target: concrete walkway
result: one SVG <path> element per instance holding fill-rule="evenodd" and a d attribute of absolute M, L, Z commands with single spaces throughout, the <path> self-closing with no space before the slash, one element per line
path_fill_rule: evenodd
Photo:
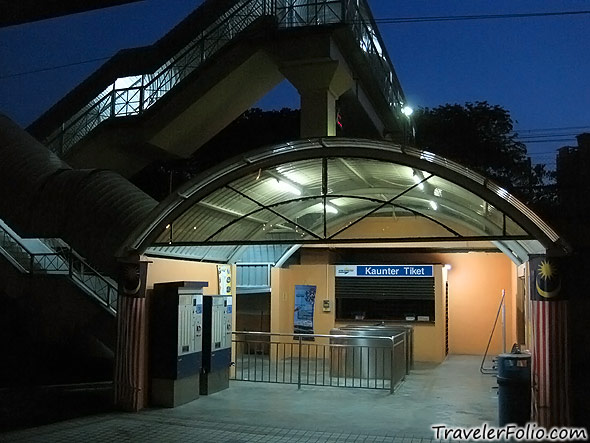
<path fill-rule="evenodd" d="M 418 366 L 393 395 L 379 390 L 305 387 L 298 391 L 296 386 L 232 381 L 229 389 L 174 409 L 150 409 L 137 414 L 109 413 L 0 435 L 0 441 L 61 442 L 83 441 L 88 442 L 232 442 L 236 443 L 257 442 L 348 442 L 352 441 L 414 443 L 434 440 L 429 425 L 442 423 L 455 426 L 478 426 L 485 422 L 497 425 L 497 400 L 494 377 L 480 375 L 479 370 L 480 358 L 469 356 L 451 356 L 442 364 L 434 367 Z"/>

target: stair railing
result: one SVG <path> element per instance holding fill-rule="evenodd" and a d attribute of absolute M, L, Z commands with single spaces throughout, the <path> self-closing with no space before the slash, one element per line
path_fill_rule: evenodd
<path fill-rule="evenodd" d="M 62 275 L 68 278 L 89 295 L 93 297 L 112 313 L 116 314 L 118 292 L 116 283 L 104 276 L 89 264 L 69 246 L 58 246 L 49 239 L 43 243 L 53 251 L 49 252 L 31 252 L 19 237 L 10 232 L 0 225 L 0 251 L 19 271 L 32 275 Z M 66 245 L 62 241 L 57 244 Z"/>

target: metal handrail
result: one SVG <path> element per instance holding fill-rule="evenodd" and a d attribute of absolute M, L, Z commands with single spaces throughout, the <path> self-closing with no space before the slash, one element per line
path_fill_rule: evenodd
<path fill-rule="evenodd" d="M 111 313 L 116 313 L 116 306 L 118 291 L 117 287 L 86 262 L 78 253 L 68 246 L 65 252 L 32 252 L 14 235 L 0 225 L 0 248 L 20 266 L 24 272 L 33 275 L 46 274 L 64 275 L 91 294 L 95 298 L 101 302 Z M 9 250 L 9 245 L 17 245 L 20 253 L 26 256 L 26 263 Z M 50 244 L 44 243 L 48 248 L 54 249 Z"/>
<path fill-rule="evenodd" d="M 9 232 L 5 230 L 0 225 L 0 247 L 11 259 L 23 272 L 29 272 L 27 267 L 30 263 L 30 260 L 28 251 L 24 245 L 17 239 L 12 236 Z M 26 256 L 26 259 L 23 263 L 20 258 L 13 253 L 11 254 L 8 249 L 9 245 L 14 247 L 15 246 L 19 249 L 20 253 Z"/>
<path fill-rule="evenodd" d="M 299 338 L 299 337 L 306 338 L 351 338 L 356 339 L 361 338 L 364 336 L 354 335 L 328 334 L 314 334 L 292 333 L 277 333 L 271 332 L 249 331 L 234 331 L 233 334 L 245 334 L 249 335 L 270 336 L 281 336 Z M 396 338 L 405 335 L 405 332 L 401 332 L 391 336 L 368 336 L 365 338 L 376 339 L 384 339 L 392 341 Z"/>
<path fill-rule="evenodd" d="M 297 384 L 299 390 L 302 385 L 329 386 L 357 388 L 387 389 L 392 393 L 409 372 L 407 336 L 407 332 L 403 331 L 390 336 L 373 336 L 338 334 L 316 334 L 249 331 L 234 331 L 232 342 L 234 360 L 231 378 L 237 380 L 274 383 Z M 359 343 L 358 341 L 370 340 L 371 344 Z M 329 339 L 327 343 L 316 339 Z M 399 346 L 404 349 L 398 351 Z"/>
<path fill-rule="evenodd" d="M 117 80 L 105 87 L 100 94 L 66 121 L 46 138 L 46 143 L 50 149 L 60 155 L 65 154 L 79 141 L 105 120 L 142 114 L 180 82 L 218 52 L 224 46 L 261 17 L 274 17 L 279 27 L 288 28 L 342 23 L 350 26 L 372 72 L 388 105 L 399 115 L 404 99 L 402 89 L 366 1 L 336 0 L 309 0 L 303 3 L 295 3 L 288 0 L 237 0 L 229 10 L 223 12 L 216 20 L 152 73 L 144 73 L 124 78 L 132 83 L 126 87 L 117 88 Z"/>

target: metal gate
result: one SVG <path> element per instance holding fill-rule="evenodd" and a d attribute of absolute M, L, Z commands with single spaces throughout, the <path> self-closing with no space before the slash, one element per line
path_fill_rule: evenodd
<path fill-rule="evenodd" d="M 295 334 L 240 331 L 233 333 L 233 344 L 234 366 L 232 370 L 232 379 L 245 381 L 290 384 L 297 384 L 299 389 L 302 385 L 379 389 L 388 390 L 392 393 L 405 378 L 407 371 L 407 359 L 408 340 L 405 331 L 390 337 L 380 336 L 362 337 L 351 335 Z M 370 344 L 357 344 L 366 342 L 370 339 Z"/>

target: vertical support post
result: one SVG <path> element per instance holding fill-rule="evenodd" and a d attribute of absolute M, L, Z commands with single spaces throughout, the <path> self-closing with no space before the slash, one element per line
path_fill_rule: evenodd
<path fill-rule="evenodd" d="M 409 332 L 406 330 L 404 330 L 404 349 L 405 367 L 406 369 L 404 374 L 409 375 L 410 371 L 410 362 L 409 355 L 408 338 Z"/>
<path fill-rule="evenodd" d="M 70 278 L 74 277 L 73 276 L 73 251 L 71 246 L 68 250 L 68 273 Z"/>
<path fill-rule="evenodd" d="M 395 350 L 395 339 L 393 335 L 391 338 L 391 349 L 390 380 L 390 394 L 394 394 L 394 387 L 395 373 L 394 369 L 395 365 L 394 366 Z"/>
<path fill-rule="evenodd" d="M 145 75 L 143 74 L 142 73 L 140 91 L 140 95 L 139 99 L 140 101 L 139 105 L 138 114 L 142 115 L 144 110 L 145 92 Z"/>
<path fill-rule="evenodd" d="M 328 175 L 327 158 L 322 158 L 322 186 L 323 208 L 323 232 L 324 240 L 327 236 L 327 203 L 328 181 Z"/>
<path fill-rule="evenodd" d="M 503 288 L 502 293 L 502 345 L 503 353 L 506 353 L 506 310 L 505 295 L 505 291 Z"/>
<path fill-rule="evenodd" d="M 29 262 L 29 273 L 32 274 L 34 273 L 34 254 L 31 253 L 30 255 Z"/>
<path fill-rule="evenodd" d="M 298 391 L 301 387 L 301 369 L 302 363 L 301 358 L 302 350 L 302 337 L 300 334 L 298 337 Z"/>
<path fill-rule="evenodd" d="M 347 67 L 336 60 L 308 61 L 294 60 L 288 62 L 281 68 L 281 72 L 299 91 L 301 102 L 301 117 L 300 136 L 304 138 L 336 136 L 336 99 L 353 86 L 353 81 Z"/>
<path fill-rule="evenodd" d="M 62 123 L 61 128 L 58 139 L 59 139 L 59 143 L 58 152 L 56 152 L 57 155 L 61 157 L 64 153 L 65 133 L 65 125 L 66 124 Z"/>
<path fill-rule="evenodd" d="M 113 90 L 112 90 L 110 95 L 111 95 L 110 113 L 110 117 L 112 118 L 116 116 L 115 111 L 116 111 L 115 106 L 116 90 L 114 86 L 113 85 Z"/>

